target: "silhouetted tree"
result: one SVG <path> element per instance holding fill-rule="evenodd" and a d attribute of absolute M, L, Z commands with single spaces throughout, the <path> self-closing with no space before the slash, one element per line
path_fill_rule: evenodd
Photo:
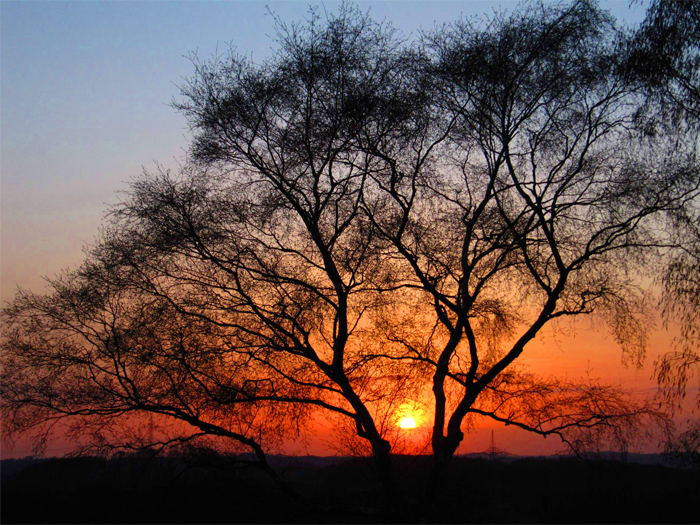
<path fill-rule="evenodd" d="M 696 127 L 700 116 L 700 7 L 697 2 L 654 0 L 649 7 L 646 19 L 630 41 L 628 53 L 623 68 L 629 78 L 641 83 L 650 99 L 650 106 L 656 109 L 656 116 L 660 121 L 688 128 Z M 671 407 L 677 408 L 685 394 L 687 382 L 700 365 L 697 349 L 700 345 L 700 221 L 700 204 L 697 200 L 668 215 L 669 244 L 662 271 L 663 296 L 662 301 L 664 320 L 679 322 L 681 334 L 676 350 L 665 354 L 657 363 L 657 376 Z"/>
<path fill-rule="evenodd" d="M 390 456 L 394 413 L 403 400 L 430 399 L 431 444 L 436 463 L 426 488 L 426 506 L 473 418 L 484 416 L 544 435 L 558 435 L 574 449 L 614 442 L 622 444 L 665 421 L 662 414 L 618 390 L 591 381 L 578 384 L 525 373 L 515 365 L 530 341 L 548 325 L 578 316 L 597 315 L 604 319 L 631 361 L 643 360 L 646 324 L 638 274 L 669 241 L 661 221 L 664 214 L 682 213 L 699 192 L 694 139 L 683 129 L 650 136 L 639 123 L 640 110 L 650 102 L 644 87 L 624 74 L 621 38 L 609 17 L 587 1 L 564 6 L 529 5 L 509 16 L 497 15 L 487 23 L 463 20 L 410 42 L 346 4 L 324 22 L 313 10 L 306 24 L 287 26 L 278 21 L 278 51 L 261 65 L 235 53 L 202 62 L 194 57 L 195 73 L 174 105 L 188 117 L 194 135 L 190 161 L 176 176 L 161 171 L 138 178 L 81 269 L 52 282 L 54 291 L 44 297 L 22 292 L 4 314 L 2 419 L 9 430 L 20 431 L 69 417 L 79 433 L 91 429 L 98 443 L 112 443 L 123 417 L 150 412 L 182 423 L 170 429 L 172 443 L 212 436 L 227 439 L 254 452 L 265 468 L 265 448 L 302 429 L 317 409 L 349 423 L 368 446 L 389 501 L 395 501 Z"/>
<path fill-rule="evenodd" d="M 673 461 L 682 466 L 700 470 L 700 420 L 689 421 L 688 427 L 682 432 L 666 443 L 664 453 L 668 457 Z"/>
<path fill-rule="evenodd" d="M 662 355 L 656 363 L 656 374 L 665 399 L 673 410 L 680 409 L 687 392 L 688 383 L 695 375 L 700 378 L 700 209 L 696 204 L 695 208 L 689 205 L 685 210 L 670 217 L 673 245 L 669 252 L 666 264 L 663 268 L 662 284 L 663 288 L 662 302 L 664 319 L 667 323 L 678 322 L 680 327 L 680 336 L 675 342 L 675 349 Z M 700 392 L 694 402 L 700 407 Z"/>
<path fill-rule="evenodd" d="M 417 352 L 406 342 L 406 357 L 432 366 L 435 413 L 432 438 L 438 471 L 446 465 L 461 441 L 464 418 L 476 409 L 496 418 L 503 405 L 491 410 L 478 407 L 500 375 L 521 355 L 525 347 L 548 322 L 588 314 L 602 315 L 629 357 L 635 360 L 643 356 L 645 330 L 640 296 L 635 293 L 635 275 L 643 269 L 653 248 L 664 243 L 654 232 L 662 210 L 682 210 L 698 192 L 698 173 L 694 158 L 694 136 L 666 136 L 649 144 L 636 124 L 640 108 L 647 102 L 643 88 L 619 75 L 622 57 L 611 19 L 584 1 L 564 7 L 531 7 L 531 12 L 495 17 L 485 28 L 466 20 L 432 33 L 425 40 L 431 77 L 437 85 L 432 103 L 443 119 L 433 119 L 426 132 L 417 135 L 415 144 L 397 146 L 379 138 L 367 141 L 364 149 L 385 162 L 385 170 L 373 176 L 379 195 L 367 215 L 415 275 L 409 285 L 424 291 L 434 307 L 435 336 L 427 352 Z"/>
<path fill-rule="evenodd" d="M 118 450 L 159 451 L 185 447 L 192 443 L 217 447 L 224 438 L 226 452 L 243 455 L 241 463 L 260 467 L 288 490 L 268 464 L 265 450 L 289 433 L 289 425 L 305 418 L 304 405 L 297 405 L 298 410 L 281 409 L 272 401 L 295 396 L 294 392 L 258 373 L 256 363 L 247 362 L 228 350 L 227 336 L 216 325 L 191 316 L 183 316 L 165 300 L 107 280 L 103 269 L 88 261 L 78 270 L 51 281 L 52 293 L 43 296 L 20 292 L 12 305 L 4 311 L 2 370 L 3 402 L 3 428 L 11 434 L 36 429 L 39 450 L 45 445 L 56 425 L 79 444 L 81 454 L 103 454 Z"/>
<path fill-rule="evenodd" d="M 650 101 L 644 116 L 653 115 L 655 125 L 679 126 L 688 129 L 697 129 L 700 114 L 700 6 L 697 2 L 654 0 L 649 7 L 646 19 L 631 41 L 625 69 L 629 77 L 643 84 Z M 663 397 L 671 411 L 681 411 L 689 381 L 695 376 L 700 377 L 700 231 L 700 203 L 696 200 L 668 215 L 669 244 L 661 271 L 662 293 L 662 313 L 666 324 L 679 323 L 680 333 L 673 350 L 662 355 L 656 362 L 656 373 Z M 697 463 L 698 447 L 698 422 L 694 421 L 682 434 L 672 438 L 667 447 L 672 456 L 679 457 L 685 453 L 689 463 Z M 694 401 L 700 407 L 700 393 Z"/>
<path fill-rule="evenodd" d="M 697 2 L 681 0 L 653 0 L 649 6 L 645 20 L 628 44 L 627 55 L 622 68 L 630 78 L 642 83 L 655 104 L 652 108 L 661 109 L 662 118 L 671 117 L 676 124 L 685 122 L 689 117 L 696 125 L 700 115 L 700 7 Z"/>

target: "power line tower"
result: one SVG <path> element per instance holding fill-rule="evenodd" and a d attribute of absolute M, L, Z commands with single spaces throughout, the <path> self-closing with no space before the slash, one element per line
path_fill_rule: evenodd
<path fill-rule="evenodd" d="M 491 460 L 495 460 L 500 457 L 512 455 L 504 450 L 503 450 L 496 447 L 495 444 L 494 432 L 492 429 L 491 434 L 490 448 L 481 453 L 488 455 Z"/>

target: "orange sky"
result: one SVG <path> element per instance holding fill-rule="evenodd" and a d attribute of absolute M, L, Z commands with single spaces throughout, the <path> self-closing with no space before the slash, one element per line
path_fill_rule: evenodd
<path fill-rule="evenodd" d="M 659 328 L 650 335 L 646 366 L 640 369 L 622 364 L 621 351 L 612 338 L 603 332 L 583 329 L 568 335 L 553 336 L 546 332 L 538 337 L 528 346 L 520 361 L 530 372 L 548 374 L 571 379 L 584 379 L 586 374 L 605 383 L 621 384 L 624 388 L 633 390 L 641 396 L 652 395 L 656 386 L 652 376 L 654 358 L 669 349 L 673 337 L 671 332 Z M 476 430 L 466 435 L 457 453 L 482 452 L 490 446 L 491 433 L 493 429 L 497 447 L 513 454 L 522 455 L 554 454 L 565 448 L 557 437 L 544 438 L 513 427 L 483 419 Z M 306 444 L 300 440 L 289 440 L 284 446 L 282 452 L 290 454 L 333 455 L 337 453 L 329 443 L 333 438 L 330 424 L 319 416 L 314 433 Z M 20 439 L 13 449 L 2 446 L 2 458 L 23 457 L 29 454 L 26 440 Z M 417 435 L 424 440 L 429 416 L 417 417 L 418 429 L 400 430 L 410 439 Z M 61 456 L 73 448 L 61 438 L 51 444 L 47 456 Z M 641 449 L 645 452 L 658 452 L 654 444 L 648 444 Z M 679 423 L 685 417 L 681 415 L 677 418 Z"/>

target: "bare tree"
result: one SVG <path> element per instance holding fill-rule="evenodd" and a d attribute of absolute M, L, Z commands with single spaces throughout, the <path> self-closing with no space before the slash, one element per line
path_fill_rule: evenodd
<path fill-rule="evenodd" d="M 680 466 L 696 469 L 700 468 L 700 421 L 695 420 L 688 423 L 688 428 L 666 443 L 664 451 L 665 455 Z"/>
<path fill-rule="evenodd" d="M 656 110 L 650 112 L 662 123 L 691 129 L 697 128 L 700 104 L 700 80 L 698 76 L 700 61 L 700 6 L 695 2 L 656 0 L 649 6 L 646 19 L 630 41 L 623 68 L 627 76 L 642 85 L 649 97 L 649 106 Z M 662 313 L 666 323 L 678 322 L 680 326 L 680 337 L 676 344 L 676 349 L 664 355 L 657 363 L 657 376 L 666 399 L 673 409 L 678 409 L 680 401 L 684 398 L 688 380 L 697 371 L 700 361 L 697 351 L 700 341 L 700 231 L 700 205 L 697 200 L 668 215 L 669 247 L 661 269 L 663 290 Z"/>
<path fill-rule="evenodd" d="M 390 504 L 396 504 L 390 453 L 397 439 L 395 413 L 411 399 L 428 406 L 434 468 L 426 487 L 425 513 L 441 477 L 474 418 L 486 417 L 544 435 L 558 435 L 575 450 L 613 443 L 624 445 L 666 418 L 647 404 L 594 381 L 575 383 L 525 374 L 515 363 L 543 327 L 577 316 L 600 315 L 633 362 L 644 359 L 645 307 L 637 274 L 668 241 L 668 234 L 659 234 L 662 214 L 681 213 L 697 195 L 699 183 L 691 137 L 678 133 L 650 137 L 637 126 L 639 110 L 648 100 L 640 84 L 621 74 L 620 36 L 607 15 L 586 1 L 568 6 L 534 5 L 484 23 L 462 20 L 411 43 L 346 4 L 324 22 L 314 10 L 305 24 L 286 26 L 278 21 L 278 52 L 261 65 L 233 52 L 206 62 L 193 57 L 195 73 L 174 105 L 188 117 L 194 135 L 190 162 L 176 175 L 160 171 L 137 179 L 80 270 L 55 281 L 50 295 L 21 294 L 4 313 L 3 406 L 5 429 L 20 431 L 68 418 L 80 429 L 93 428 L 97 443 L 114 443 L 118 423 L 133 414 L 150 413 L 187 425 L 172 428 L 172 444 L 213 435 L 253 451 L 266 471 L 265 452 L 283 437 L 302 431 L 315 411 L 323 410 L 367 445 Z"/>
<path fill-rule="evenodd" d="M 408 147 L 387 146 L 381 134 L 366 141 L 362 147 L 386 163 L 383 171 L 372 175 L 376 196 L 365 204 L 376 228 L 394 246 L 396 256 L 414 275 L 406 285 L 423 292 L 426 306 L 434 306 L 435 337 L 422 353 L 404 338 L 405 358 L 430 364 L 435 402 L 432 440 L 437 479 L 463 439 L 462 424 L 471 412 L 499 418 L 498 414 L 477 407 L 541 329 L 553 321 L 590 314 L 602 316 L 631 360 L 640 362 L 645 346 L 644 306 L 637 275 L 666 242 L 655 233 L 662 211 L 683 210 L 698 193 L 698 176 L 692 136 L 650 141 L 636 125 L 640 107 L 647 102 L 642 89 L 620 76 L 618 36 L 606 15 L 584 1 L 563 7 L 529 7 L 531 11 L 496 17 L 484 27 L 466 20 L 427 35 L 425 42 L 436 87 L 433 103 L 443 118 Z M 534 430 L 536 426 L 519 419 L 516 411 L 500 418 Z M 606 420 L 602 410 L 592 420 Z"/>
<path fill-rule="evenodd" d="M 695 2 L 656 0 L 649 6 L 646 19 L 631 41 L 624 69 L 628 77 L 640 83 L 648 95 L 648 102 L 643 117 L 653 116 L 650 132 L 660 125 L 697 130 L 700 114 L 700 6 Z M 662 316 L 666 325 L 678 324 L 680 333 L 673 349 L 662 355 L 656 362 L 656 373 L 662 397 L 671 412 L 679 413 L 688 406 L 685 401 L 690 381 L 700 377 L 700 240 L 700 201 L 696 200 L 668 215 L 669 244 L 660 270 Z M 685 456 L 689 464 L 697 464 L 698 448 L 698 421 L 689 421 L 688 429 L 667 442 L 667 452 L 676 459 Z M 694 409 L 700 406 L 700 393 L 697 393 Z"/>
<path fill-rule="evenodd" d="M 45 447 L 56 427 L 75 440 L 79 453 L 106 453 L 116 450 L 159 451 L 193 444 L 215 446 L 225 444 L 223 451 L 241 455 L 240 464 L 261 467 L 286 491 L 296 497 L 267 463 L 266 452 L 292 431 L 289 426 L 306 418 L 305 405 L 295 405 L 296 410 L 272 401 L 295 397 L 294 389 L 281 384 L 230 349 L 231 339 L 215 325 L 193 316 L 183 316 L 165 300 L 125 286 L 114 287 L 114 279 L 106 279 L 106 268 L 87 262 L 80 270 L 51 281 L 52 293 L 43 296 L 22 292 L 4 312 L 2 370 L 3 400 L 3 429 L 10 435 L 32 431 L 39 451 Z"/>
<path fill-rule="evenodd" d="M 663 283 L 662 311 L 666 323 L 677 322 L 680 328 L 680 334 L 675 343 L 675 349 L 661 356 L 656 364 L 656 374 L 663 396 L 673 410 L 680 409 L 688 388 L 688 381 L 695 376 L 700 376 L 700 284 L 700 211 L 695 207 L 688 206 L 685 210 L 671 216 L 671 229 L 674 247 L 669 252 L 666 264 L 663 268 L 662 285 Z M 700 407 L 700 393 L 697 393 L 696 404 Z"/>
<path fill-rule="evenodd" d="M 653 103 L 648 109 L 662 110 L 658 114 L 664 120 L 670 117 L 674 124 L 687 124 L 689 117 L 695 126 L 700 116 L 700 8 L 696 2 L 671 0 L 653 0 L 649 6 L 645 20 L 628 43 L 622 68 L 628 78 L 640 82 L 645 88 Z"/>

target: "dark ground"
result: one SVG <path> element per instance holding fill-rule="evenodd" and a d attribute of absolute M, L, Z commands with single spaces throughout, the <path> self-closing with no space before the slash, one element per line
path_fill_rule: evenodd
<path fill-rule="evenodd" d="M 234 470 L 213 465 L 222 461 L 221 457 L 209 457 L 209 466 L 193 466 L 202 459 L 127 457 L 108 460 L 97 458 L 3 460 L 1 464 L 1 523 L 378 523 L 413 519 L 409 508 L 404 515 L 387 518 L 377 512 L 381 507 L 381 493 L 365 460 L 345 458 L 272 458 L 272 462 L 294 488 L 318 505 L 319 510 L 312 514 L 283 495 L 264 473 L 254 469 Z M 455 458 L 431 517 L 431 522 L 450 523 L 700 523 L 700 472 L 658 465 L 605 461 L 583 462 L 574 458 L 525 458 L 505 462 L 476 458 Z M 407 502 L 415 502 L 421 490 L 420 481 L 430 464 L 430 457 L 396 457 L 395 462 L 401 492 Z"/>

